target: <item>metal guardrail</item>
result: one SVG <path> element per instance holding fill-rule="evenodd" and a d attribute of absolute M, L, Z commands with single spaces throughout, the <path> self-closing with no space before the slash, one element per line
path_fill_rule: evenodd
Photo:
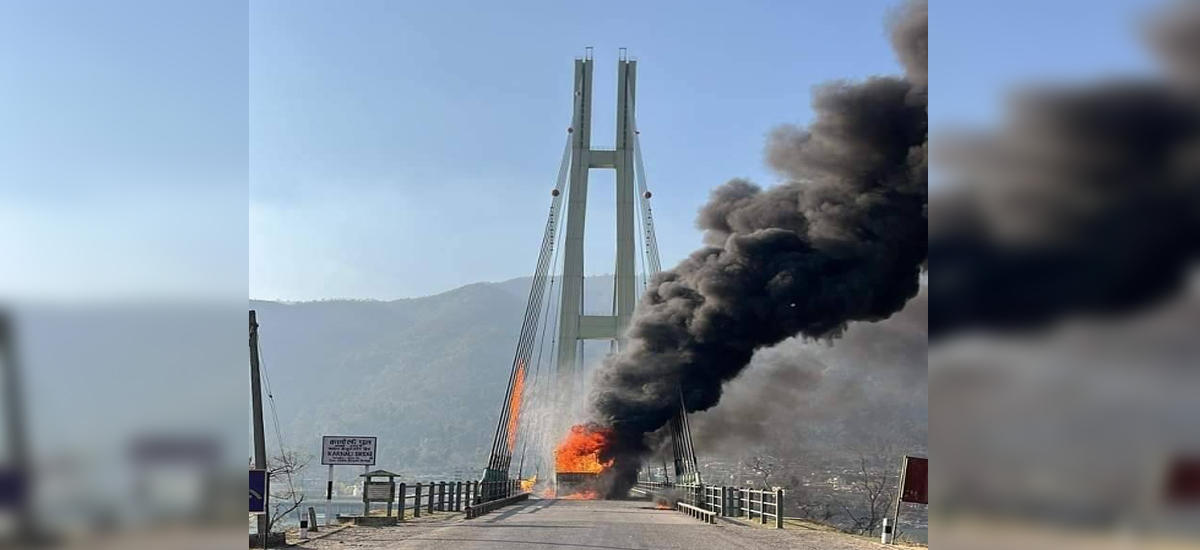
<path fill-rule="evenodd" d="M 662 495 L 670 492 L 677 499 L 676 508 L 694 508 L 713 514 L 713 517 L 737 517 L 767 525 L 769 520 L 773 521 L 775 528 L 783 528 L 784 502 L 782 489 L 766 490 L 726 486 L 717 486 L 701 484 L 676 484 L 672 482 L 639 480 L 634 487 L 646 493 Z"/>
<path fill-rule="evenodd" d="M 482 489 L 483 493 L 476 493 L 484 496 L 477 499 L 466 508 L 467 519 L 472 519 L 504 506 L 527 499 L 531 493 L 522 492 L 519 479 L 493 482 L 476 482 L 477 486 Z"/>
<path fill-rule="evenodd" d="M 412 486 L 411 495 L 407 483 L 400 483 L 397 491 L 399 495 L 398 517 L 403 522 L 406 511 L 411 510 L 413 517 L 420 517 L 422 513 L 431 514 L 436 511 L 447 512 L 469 511 L 473 507 L 509 498 L 520 493 L 520 484 L 518 480 L 490 482 L 468 481 L 418 483 Z"/>
<path fill-rule="evenodd" d="M 531 493 L 520 493 L 511 496 L 487 502 L 479 505 L 468 507 L 466 511 L 466 519 L 473 519 L 479 517 L 497 509 L 517 502 L 527 500 Z"/>
<path fill-rule="evenodd" d="M 742 516 L 749 520 L 753 521 L 757 515 L 760 523 L 766 525 L 769 517 L 774 520 L 775 528 L 782 528 L 784 515 L 782 511 L 783 495 L 783 489 L 769 490 L 761 490 L 738 488 L 736 495 L 735 505 L 734 509 L 740 512 Z"/>
<path fill-rule="evenodd" d="M 728 515 L 731 510 L 728 487 L 720 486 L 702 486 L 702 504 L 706 509 L 711 510 L 723 517 Z"/>
<path fill-rule="evenodd" d="M 692 517 L 700 520 L 706 523 L 715 524 L 717 515 L 716 513 L 699 507 L 680 502 L 675 504 L 675 509 L 681 511 Z"/>

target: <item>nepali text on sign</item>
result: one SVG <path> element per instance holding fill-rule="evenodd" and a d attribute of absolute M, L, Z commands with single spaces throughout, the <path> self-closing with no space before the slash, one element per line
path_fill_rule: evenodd
<path fill-rule="evenodd" d="M 324 436 L 322 444 L 322 465 L 374 465 L 376 461 L 376 437 L 342 436 Z"/>

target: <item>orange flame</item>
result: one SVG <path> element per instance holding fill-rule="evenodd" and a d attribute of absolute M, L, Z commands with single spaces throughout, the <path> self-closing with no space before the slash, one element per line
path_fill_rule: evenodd
<path fill-rule="evenodd" d="M 520 480 L 520 483 L 522 492 L 531 492 L 537 480 L 537 476 L 535 475 L 530 478 Z"/>
<path fill-rule="evenodd" d="M 567 437 L 555 452 L 556 472 L 561 473 L 600 473 L 612 465 L 612 459 L 601 463 L 600 453 L 611 444 L 612 434 L 611 430 L 589 424 L 572 426 Z"/>
<path fill-rule="evenodd" d="M 565 500 L 599 500 L 600 498 L 599 494 L 593 490 L 587 490 L 576 493 L 560 497 L 558 498 Z"/>
<path fill-rule="evenodd" d="M 510 415 L 508 419 L 507 432 L 507 442 L 508 450 L 510 454 L 514 451 L 517 437 L 517 431 L 519 419 L 519 415 L 522 403 L 525 378 L 525 365 L 523 359 L 518 365 L 518 369 L 514 381 L 510 401 Z"/>

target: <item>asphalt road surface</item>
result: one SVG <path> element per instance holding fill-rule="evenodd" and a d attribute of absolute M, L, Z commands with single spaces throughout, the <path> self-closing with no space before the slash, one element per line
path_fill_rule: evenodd
<path fill-rule="evenodd" d="M 717 525 L 706 524 L 675 511 L 654 509 L 653 504 L 645 501 L 529 500 L 472 520 L 463 520 L 459 514 L 434 520 L 425 519 L 394 527 L 378 528 L 350 528 L 298 547 L 319 550 L 340 549 L 386 550 L 413 549 L 436 550 L 545 550 L 560 549 L 583 550 L 688 550 L 818 549 L 827 550 L 888 548 L 865 539 L 827 532 L 802 530 L 778 530 L 721 519 Z"/>

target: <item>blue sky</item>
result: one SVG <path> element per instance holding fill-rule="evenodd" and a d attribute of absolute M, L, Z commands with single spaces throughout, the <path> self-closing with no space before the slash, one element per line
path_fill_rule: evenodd
<path fill-rule="evenodd" d="M 1157 68 L 1152 53 L 1144 47 L 1137 33 L 1140 18 L 1167 3 L 1156 0 L 995 0 L 973 1 L 932 0 L 930 20 L 930 122 L 934 131 L 947 125 L 996 123 L 1002 115 L 1006 95 L 1022 85 L 1052 82 L 1086 82 L 1106 77 L 1156 74 Z"/>
<path fill-rule="evenodd" d="M 625 46 L 639 61 L 639 119 L 665 264 L 672 264 L 700 243 L 692 218 L 712 188 L 738 175 L 773 184 L 760 158 L 764 134 L 775 124 L 808 122 L 810 89 L 823 81 L 899 72 L 884 32 L 884 17 L 896 1 L 620 2 L 593 5 L 555 1 L 467 2 L 256 0 L 211 2 L 0 0 L 0 235 L 0 289 L 4 294 L 131 293 L 204 289 L 275 299 L 396 298 L 444 291 L 466 283 L 528 275 L 532 269 L 569 116 L 572 59 L 587 46 L 596 47 L 595 143 L 612 142 L 616 48 Z M 931 121 L 937 126 L 995 121 L 1003 91 L 1025 80 L 1093 78 L 1102 74 L 1151 71 L 1154 64 L 1133 33 L 1132 22 L 1151 0 L 970 1 L 933 0 L 931 23 Z M 592 179 L 588 272 L 612 270 L 612 173 L 596 171 Z"/>
<path fill-rule="evenodd" d="M 164 2 L 153 0 L 106 0 L 102 3 L 72 0 L 0 0 L 0 299 L 61 300 L 162 297 L 243 298 L 246 286 L 247 72 L 248 23 L 244 3 L 231 0 Z"/>
<path fill-rule="evenodd" d="M 615 2 L 591 7 L 569 2 L 356 2 L 331 9 L 328 2 L 271 0 L 251 3 L 251 296 L 268 298 L 397 297 L 434 293 L 469 283 L 531 274 L 570 117 L 573 58 L 587 46 L 595 47 L 594 144 L 611 144 L 614 135 L 615 61 L 620 46 L 639 59 L 639 122 L 665 263 L 673 263 L 700 243 L 691 221 L 711 188 L 739 175 L 770 183 L 761 161 L 762 136 L 774 123 L 806 121 L 810 87 L 827 79 L 896 72 L 881 21 L 891 2 L 707 2 L 675 3 Z M 586 266 L 588 273 L 612 272 L 614 237 L 612 172 L 592 172 Z"/>

